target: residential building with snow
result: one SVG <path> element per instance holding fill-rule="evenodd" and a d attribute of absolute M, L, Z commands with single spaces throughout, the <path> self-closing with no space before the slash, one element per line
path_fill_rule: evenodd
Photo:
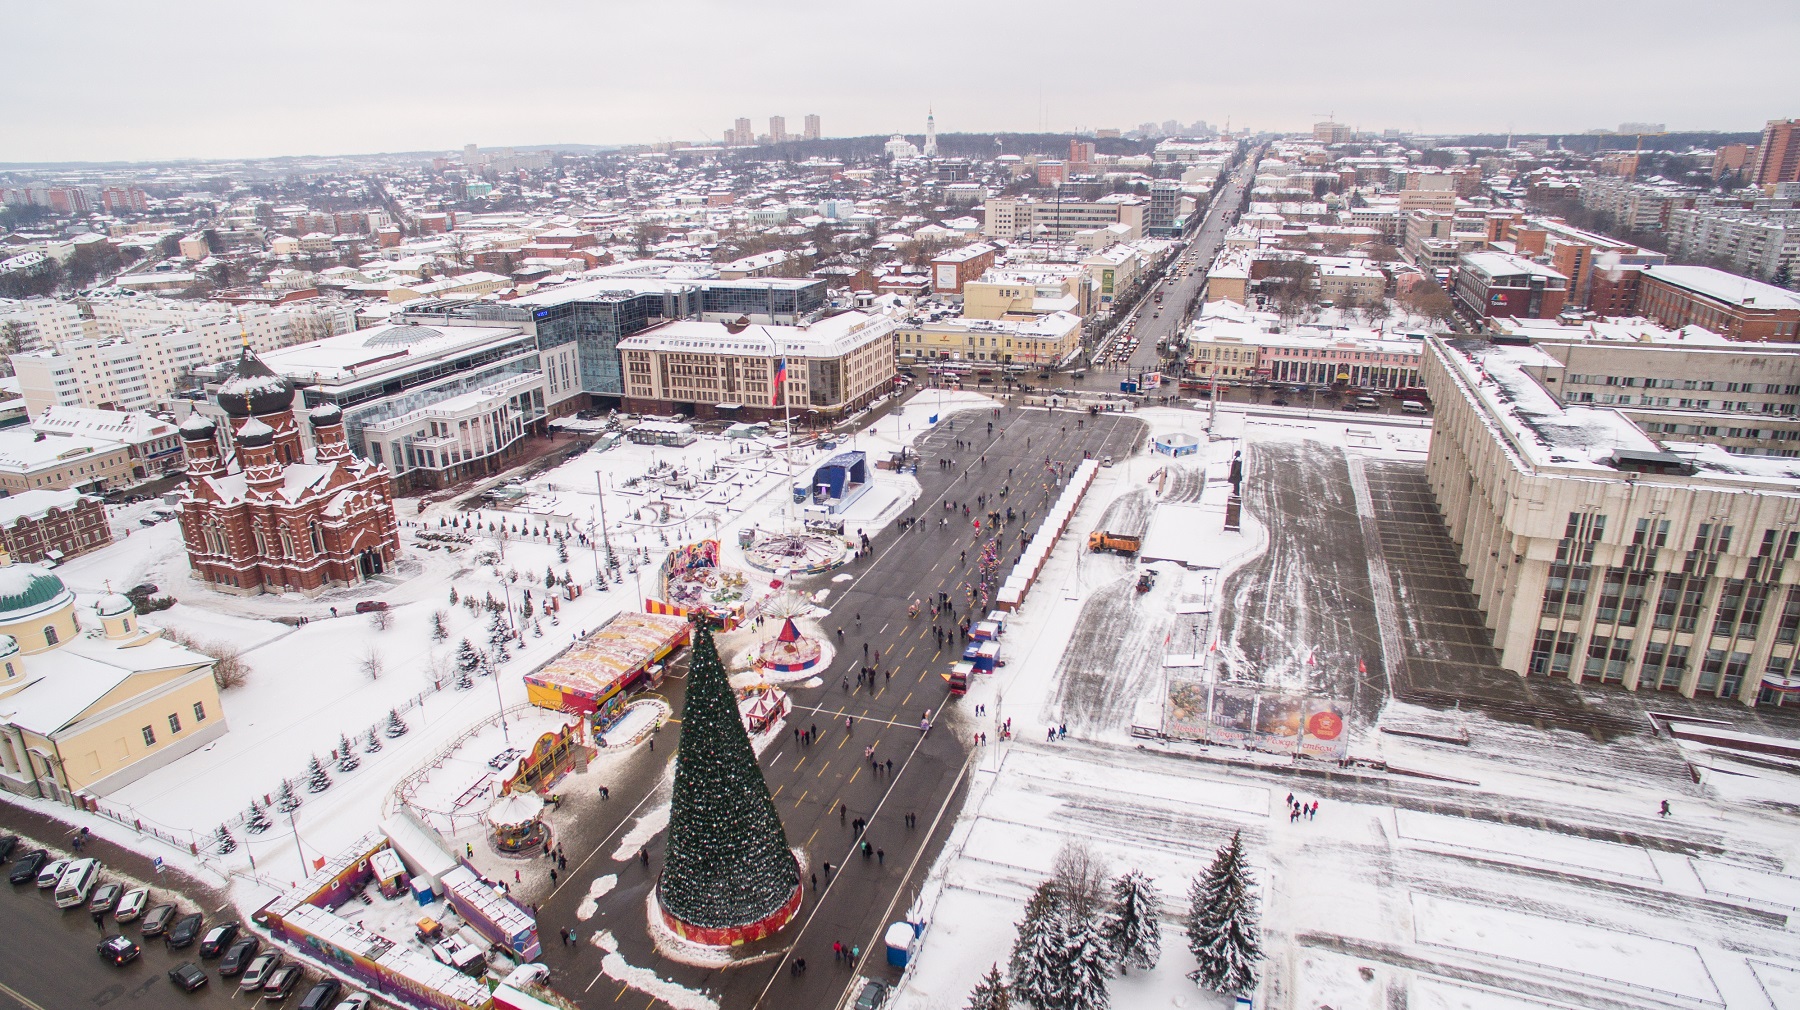
<path fill-rule="evenodd" d="M 1042 200 L 1030 198 L 991 198 L 987 200 L 984 234 L 987 238 L 1007 241 L 1045 239 L 1055 241 L 1066 240 L 1078 231 L 1115 224 L 1125 224 L 1131 229 L 1129 239 L 1142 238 L 1148 201 L 1141 197 L 1109 196 L 1093 201 L 1061 200 Z"/>
<path fill-rule="evenodd" d="M 148 479 L 178 468 L 182 461 L 182 446 L 176 425 L 140 411 L 107 410 L 75 406 L 55 405 L 47 408 L 30 421 L 31 430 L 51 435 L 79 435 L 120 442 L 128 447 L 133 479 Z"/>
<path fill-rule="evenodd" d="M 1755 396 L 1753 403 L 1793 400 L 1795 355 L 1734 347 L 1649 345 L 1550 347 L 1431 338 L 1421 369 L 1436 412 L 1426 475 L 1472 584 L 1503 667 L 1523 676 L 1548 676 L 1766 705 L 1800 697 L 1800 672 L 1793 661 L 1800 630 L 1800 458 L 1733 451 L 1720 443 L 1733 426 L 1775 428 L 1756 411 L 1718 411 L 1713 395 Z M 1651 404 L 1607 405 L 1584 395 L 1603 388 L 1654 398 Z"/>
<path fill-rule="evenodd" d="M 1186 332 L 1191 372 L 1196 376 L 1236 382 L 1261 381 L 1327 387 L 1338 385 L 1387 390 L 1419 386 L 1420 341 L 1375 330 L 1306 325 L 1283 327 L 1275 314 L 1250 310 L 1227 299 L 1206 303 Z"/>
<path fill-rule="evenodd" d="M 1058 311 L 1026 319 L 983 319 L 958 316 L 935 318 L 917 316 L 903 320 L 897 329 L 897 351 L 903 364 L 918 361 L 956 361 L 1044 366 L 1059 363 L 1071 356 L 1079 345 L 1082 317 L 1070 312 Z"/>
<path fill-rule="evenodd" d="M 79 434 L 50 434 L 23 427 L 0 429 L 0 491 L 8 494 L 37 489 L 73 489 L 98 493 L 133 483 L 133 466 L 130 447 L 116 440 Z"/>
<path fill-rule="evenodd" d="M 1800 342 L 1800 294 L 1708 267 L 1677 265 L 1646 267 L 1637 284 L 1635 311 L 1671 329 L 1697 325 L 1736 341 L 1787 343 Z"/>

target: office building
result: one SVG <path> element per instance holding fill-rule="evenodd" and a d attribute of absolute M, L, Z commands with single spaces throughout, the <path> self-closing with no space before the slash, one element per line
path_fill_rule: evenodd
<path fill-rule="evenodd" d="M 1462 308 L 1476 318 L 1524 316 L 1536 318 L 1552 318 L 1562 311 L 1567 298 L 1568 278 L 1559 272 L 1520 257 L 1501 253 L 1481 252 L 1462 254 L 1453 294 Z"/>
<path fill-rule="evenodd" d="M 1348 143 L 1354 140 L 1354 131 L 1348 126 L 1330 121 L 1315 123 L 1312 131 L 1313 139 L 1317 142 L 1329 145 L 1333 144 Z"/>
<path fill-rule="evenodd" d="M 1778 183 L 1800 181 L 1800 119 L 1770 120 L 1764 128 L 1761 142 L 1756 149 L 1754 164 L 1750 180 L 1751 184 L 1760 187 L 1771 187 Z"/>
<path fill-rule="evenodd" d="M 0 430 L 0 491 L 9 494 L 38 489 L 74 489 L 97 494 L 133 483 L 133 464 L 129 447 L 116 440 L 77 434 L 52 434 L 36 431 L 28 427 L 17 426 Z"/>
<path fill-rule="evenodd" d="M 1080 344 L 1081 318 L 1073 313 L 1061 311 L 1026 319 L 975 319 L 964 316 L 905 319 L 898 328 L 898 353 L 902 361 L 950 361 L 1044 366 L 1059 363 L 1071 356 Z"/>
<path fill-rule="evenodd" d="M 703 418 L 772 419 L 788 414 L 826 420 L 852 413 L 893 388 L 895 322 L 884 316 L 852 310 L 798 326 L 723 323 L 695 320 L 670 321 L 618 341 L 625 374 L 624 410 L 655 414 L 680 413 Z M 778 390 L 774 382 L 784 367 L 785 381 Z"/>
<path fill-rule="evenodd" d="M 1175 180 L 1159 179 L 1151 183 L 1150 199 L 1145 218 L 1145 230 L 1148 235 L 1165 238 L 1178 236 L 1182 224 L 1181 207 L 1183 196 L 1181 183 Z"/>
<path fill-rule="evenodd" d="M 180 468 L 182 461 L 182 444 L 175 424 L 142 412 L 96 409 L 77 406 L 56 405 L 48 407 L 30 421 L 30 429 L 49 435 L 77 435 L 122 443 L 127 447 L 132 480 L 146 480 Z"/>
<path fill-rule="evenodd" d="M 1800 631 L 1800 587 L 1792 583 L 1800 529 L 1800 459 L 1733 454 L 1718 445 L 1678 437 L 1654 438 L 1618 408 L 1567 403 L 1556 395 L 1566 384 L 1561 362 L 1538 347 L 1429 339 L 1423 377 L 1437 413 L 1426 474 L 1469 577 L 1504 668 L 1524 676 L 1545 676 L 1765 704 L 1796 697 L 1795 643 Z M 1635 348 L 1631 361 L 1581 363 L 1599 377 L 1661 376 L 1672 381 L 1742 382 L 1747 351 L 1720 350 L 1714 367 L 1686 348 L 1671 349 L 1666 367 L 1653 362 L 1664 349 Z M 1792 378 L 1792 365 L 1764 365 L 1753 378 Z M 1705 412 L 1692 411 L 1692 420 L 1706 424 Z"/>
<path fill-rule="evenodd" d="M 938 255 L 931 262 L 932 292 L 939 295 L 961 295 L 966 283 L 979 277 L 993 266 L 997 252 L 993 245 L 985 243 L 976 243 Z"/>
<path fill-rule="evenodd" d="M 1800 342 L 1800 294 L 1708 267 L 1663 264 L 1643 269 L 1637 288 L 1635 311 L 1673 330 L 1694 324 L 1735 341 L 1788 343 Z"/>
<path fill-rule="evenodd" d="M 1096 201 L 1044 200 L 1025 198 L 991 198 L 986 201 L 985 237 L 1007 241 L 1066 240 L 1085 230 L 1117 224 L 1129 225 L 1128 241 L 1143 237 L 1145 213 L 1149 202 L 1141 197 L 1109 196 Z"/>

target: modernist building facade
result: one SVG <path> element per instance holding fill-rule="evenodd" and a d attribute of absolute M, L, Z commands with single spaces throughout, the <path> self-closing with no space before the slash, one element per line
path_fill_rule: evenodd
<path fill-rule="evenodd" d="M 314 449 L 306 452 L 294 412 L 294 384 L 272 371 L 247 347 L 218 391 L 218 405 L 231 425 L 230 452 L 224 449 L 217 424 L 204 414 L 196 413 L 180 426 L 188 461 L 188 479 L 180 504 L 180 522 L 190 563 L 197 575 L 216 588 L 236 593 L 279 592 L 317 593 L 328 586 L 356 584 L 387 569 L 397 559 L 399 543 L 390 472 L 382 465 L 352 456 L 346 439 L 342 410 L 330 403 L 308 413 Z"/>
<path fill-rule="evenodd" d="M 1540 349 L 1460 340 L 1455 346 L 1434 338 L 1426 349 L 1422 372 L 1437 414 L 1426 473 L 1467 571 L 1504 667 L 1517 673 L 1767 704 L 1800 701 L 1800 671 L 1794 663 L 1800 620 L 1800 461 L 1730 452 L 1701 434 L 1654 439 L 1619 408 L 1563 401 L 1547 379 L 1561 363 Z M 1641 359 L 1617 370 L 1582 362 L 1583 375 L 1648 367 Z M 1690 419 L 1702 425 L 1707 412 L 1691 410 Z"/>

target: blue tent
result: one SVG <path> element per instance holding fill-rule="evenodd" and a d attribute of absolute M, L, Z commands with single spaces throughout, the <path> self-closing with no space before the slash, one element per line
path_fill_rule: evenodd
<path fill-rule="evenodd" d="M 815 491 L 822 486 L 829 488 L 828 497 L 835 499 L 844 498 L 846 489 L 867 483 L 866 453 L 859 451 L 850 451 L 835 455 L 819 466 L 814 472 L 810 484 Z"/>

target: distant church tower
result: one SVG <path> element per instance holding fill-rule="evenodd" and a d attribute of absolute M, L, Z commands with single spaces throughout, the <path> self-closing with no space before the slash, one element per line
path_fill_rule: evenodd
<path fill-rule="evenodd" d="M 932 111 L 928 109 L 924 148 L 922 153 L 925 158 L 935 158 L 938 154 L 936 136 L 935 119 Z"/>

